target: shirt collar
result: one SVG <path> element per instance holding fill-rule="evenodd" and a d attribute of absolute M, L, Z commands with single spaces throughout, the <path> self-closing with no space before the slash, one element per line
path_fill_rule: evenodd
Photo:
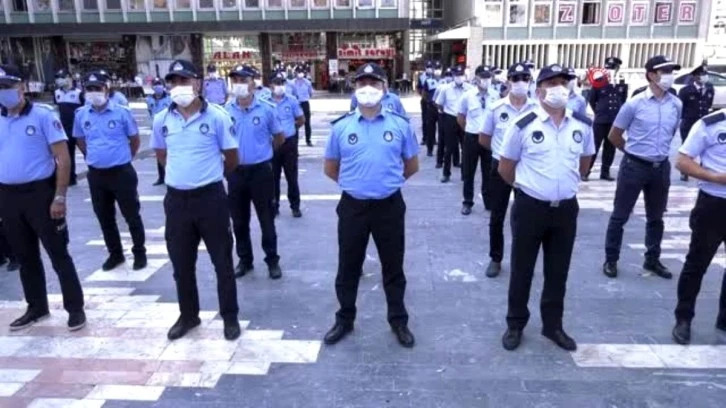
<path fill-rule="evenodd" d="M 644 93 L 645 94 L 645 98 L 648 99 L 655 98 L 655 96 L 650 87 L 650 85 L 648 85 Z M 668 99 L 671 95 L 670 91 L 666 90 L 664 93 L 664 97 L 661 99 L 664 100 Z"/>
<path fill-rule="evenodd" d="M 18 115 L 20 117 L 28 115 L 32 109 L 33 105 L 33 104 L 30 100 L 26 98 L 25 101 L 25 105 Z M 4 107 L 0 107 L 0 115 L 4 117 L 8 117 L 8 110 Z"/>
<path fill-rule="evenodd" d="M 199 112 L 200 114 L 205 112 L 207 110 L 208 104 L 208 103 L 203 97 L 199 96 L 199 98 L 202 102 L 202 105 Z M 178 106 L 175 102 L 172 102 L 169 106 L 168 111 L 171 112 L 177 110 Z"/>
<path fill-rule="evenodd" d="M 372 120 L 374 120 L 380 118 L 385 118 L 386 115 L 388 115 L 385 108 L 381 105 L 380 109 L 377 116 Z M 357 122 L 361 122 L 360 121 L 365 119 L 362 115 L 359 109 L 355 109 L 355 118 Z"/>
<path fill-rule="evenodd" d="M 546 122 L 551 119 L 550 115 L 543 109 L 540 104 L 533 112 L 537 115 L 537 117 L 542 123 Z M 565 110 L 565 114 L 563 123 L 567 121 L 571 115 L 571 111 L 569 114 L 567 110 Z"/>
<path fill-rule="evenodd" d="M 109 98 L 106 104 L 106 105 L 102 111 L 99 111 L 95 109 L 92 105 L 89 105 L 89 112 L 94 113 L 99 113 L 97 114 L 103 113 L 107 111 L 113 111 L 118 106 L 110 99 Z"/>
<path fill-rule="evenodd" d="M 260 103 L 258 98 L 259 98 L 257 94 L 255 94 L 249 106 L 245 108 L 239 105 L 238 101 L 239 100 L 235 97 L 232 103 L 237 109 L 242 110 L 251 110 L 258 106 Z"/>

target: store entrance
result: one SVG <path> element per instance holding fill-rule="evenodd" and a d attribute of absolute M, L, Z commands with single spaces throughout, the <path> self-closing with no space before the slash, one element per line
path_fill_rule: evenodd
<path fill-rule="evenodd" d="M 339 77 L 343 83 L 339 83 L 336 87 L 340 88 L 333 91 L 347 92 L 353 92 L 355 88 L 355 83 L 354 79 L 356 70 L 367 63 L 375 63 L 382 67 L 386 72 L 389 83 L 389 86 L 392 86 L 394 68 L 393 64 L 394 60 L 383 59 L 385 60 L 367 59 L 354 59 L 350 60 L 341 60 L 337 63 L 339 68 L 338 73 Z"/>

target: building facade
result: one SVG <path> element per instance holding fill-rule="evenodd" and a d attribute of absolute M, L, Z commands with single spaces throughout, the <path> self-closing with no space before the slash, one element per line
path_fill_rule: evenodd
<path fill-rule="evenodd" d="M 601 66 L 608 56 L 614 55 L 623 59 L 623 70 L 641 70 L 650 56 L 658 54 L 668 55 L 686 68 L 698 64 L 705 56 L 705 42 L 708 32 L 712 1 L 694 0 L 446 0 L 444 6 L 444 25 L 448 29 L 428 38 L 429 42 L 443 43 L 447 60 L 451 63 L 465 61 L 468 66 L 473 67 L 483 62 L 504 67 L 525 59 L 533 59 L 538 66 L 554 63 L 559 63 L 582 70 L 592 64 Z"/>
<path fill-rule="evenodd" d="M 332 76 L 344 75 L 368 60 L 383 64 L 393 78 L 409 70 L 409 0 L 0 0 L 0 60 L 23 66 L 36 81 L 52 82 L 53 72 L 60 68 L 83 71 L 96 67 L 107 67 L 121 79 L 128 80 L 140 75 L 144 78 L 164 75 L 175 58 L 187 58 L 202 66 L 214 63 L 223 73 L 236 63 L 250 63 L 262 68 L 266 78 L 276 63 L 291 64 L 306 62 L 313 68 L 311 73 L 318 88 L 326 87 Z"/>

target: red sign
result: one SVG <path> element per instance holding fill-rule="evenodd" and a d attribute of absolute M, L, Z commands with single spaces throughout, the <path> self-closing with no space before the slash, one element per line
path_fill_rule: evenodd
<path fill-rule="evenodd" d="M 573 24 L 575 21 L 575 4 L 569 4 L 559 4 L 558 11 L 558 24 Z"/>
<path fill-rule="evenodd" d="M 647 2 L 635 2 L 632 4 L 631 15 L 630 20 L 632 24 L 645 24 L 647 20 L 648 9 L 649 3 Z"/>
<path fill-rule="evenodd" d="M 214 52 L 212 56 L 212 60 L 231 60 L 252 59 L 252 52 L 248 51 L 241 51 L 243 52 L 236 51 L 232 52 L 222 51 L 217 51 L 219 52 Z"/>
<path fill-rule="evenodd" d="M 324 59 L 324 55 L 315 50 L 311 50 L 309 51 L 284 51 L 280 53 L 281 58 L 285 60 L 305 60 Z"/>
<path fill-rule="evenodd" d="M 339 59 L 356 59 L 360 58 L 369 59 L 393 59 L 397 53 L 394 48 L 358 48 L 356 45 L 351 48 L 339 48 L 337 54 Z"/>
<path fill-rule="evenodd" d="M 696 13 L 696 2 L 682 2 L 679 4 L 678 21 L 680 23 L 695 23 L 696 19 L 695 15 Z"/>
<path fill-rule="evenodd" d="M 656 2 L 655 7 L 654 23 L 662 24 L 666 23 L 670 23 L 672 20 L 672 3 L 668 2 Z"/>
<path fill-rule="evenodd" d="M 620 24 L 624 23 L 625 3 L 609 3 L 607 13 L 607 20 L 608 24 Z"/>

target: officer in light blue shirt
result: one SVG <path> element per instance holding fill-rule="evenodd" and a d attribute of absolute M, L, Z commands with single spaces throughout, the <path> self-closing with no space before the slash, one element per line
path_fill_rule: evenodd
<path fill-rule="evenodd" d="M 128 100 L 124 94 L 112 88 L 111 76 L 107 70 L 103 69 L 96 71 L 102 74 L 108 78 L 108 82 L 106 84 L 106 88 L 110 89 L 108 97 L 109 101 L 114 103 L 117 105 L 128 106 L 129 104 Z M 85 104 L 89 106 L 90 102 L 86 97 Z"/>
<path fill-rule="evenodd" d="M 281 123 L 277 116 L 275 104 L 256 96 L 255 70 L 247 65 L 238 65 L 229 73 L 233 99 L 228 102 L 225 108 L 232 118 L 239 147 L 239 166 L 228 177 L 229 199 L 236 243 L 236 248 L 240 261 L 236 268 L 236 276 L 241 277 L 253 270 L 253 254 L 249 228 L 251 213 L 251 206 L 254 205 L 262 233 L 262 244 L 270 279 L 279 279 L 282 275 L 277 248 L 277 235 L 275 229 L 273 203 L 274 197 L 273 150 L 284 143 L 285 137 Z"/>
<path fill-rule="evenodd" d="M 162 78 L 155 78 L 152 82 L 152 94 L 146 97 L 147 108 L 152 118 L 159 112 L 169 107 L 172 103 L 164 82 Z M 157 162 L 158 179 L 154 183 L 155 186 L 164 184 L 164 168 L 161 164 Z"/>
<path fill-rule="evenodd" d="M 42 242 L 60 283 L 64 307 L 69 314 L 68 325 L 69 330 L 78 330 L 86 325 L 83 294 L 74 263 L 68 251 L 69 236 L 66 215 L 66 192 L 68 187 L 70 162 L 66 137 L 62 124 L 49 106 L 30 102 L 25 96 L 28 78 L 18 67 L 11 65 L 0 65 L 0 217 L 3 221 L 3 228 L 12 251 L 21 267 L 21 282 L 28 307 L 25 313 L 10 324 L 9 331 L 24 329 L 49 316 L 49 306 L 47 297 L 45 272 L 39 246 Z"/>
<path fill-rule="evenodd" d="M 203 96 L 207 102 L 213 103 L 219 105 L 224 105 L 227 100 L 227 84 L 224 78 L 221 78 L 217 72 L 216 65 L 210 64 L 207 68 L 208 76 L 204 81 L 204 87 Z"/>
<path fill-rule="evenodd" d="M 297 100 L 291 95 L 286 93 L 285 78 L 282 72 L 272 75 L 270 81 L 272 89 L 271 96 L 267 100 L 276 106 L 276 112 L 281 124 L 286 141 L 275 152 L 273 158 L 273 170 L 275 181 L 274 209 L 275 215 L 279 215 L 281 174 L 284 170 L 288 188 L 287 195 L 293 217 L 298 218 L 302 216 L 300 205 L 300 193 L 298 181 L 298 130 L 304 123 L 304 114 Z"/>
<path fill-rule="evenodd" d="M 169 331 L 167 336 L 169 340 L 178 340 L 200 324 L 198 291 L 196 281 L 196 264 L 200 240 L 204 241 L 216 273 L 220 311 L 224 326 L 224 337 L 228 340 L 235 340 L 241 335 L 238 319 L 238 308 L 232 249 L 233 242 L 231 233 L 229 206 L 223 182 L 224 173 L 232 171 L 239 164 L 238 143 L 232 134 L 234 130 L 229 116 L 222 107 L 208 102 L 199 96 L 203 93 L 202 76 L 199 69 L 188 60 L 176 60 L 170 66 L 170 70 L 164 79 L 170 88 L 172 103 L 169 108 L 158 113 L 153 120 L 151 146 L 155 151 L 159 162 L 166 167 L 167 194 L 164 199 L 166 243 L 173 269 L 181 315 Z"/>
<path fill-rule="evenodd" d="M 73 123 L 76 109 L 77 109 L 85 104 L 84 96 L 81 89 L 75 87 L 70 73 L 65 69 L 60 69 L 55 75 L 55 82 L 56 88 L 54 92 L 54 102 L 58 108 L 59 116 L 65 132 L 68 136 L 72 135 Z M 69 137 L 68 143 L 69 155 L 71 160 L 70 177 L 69 186 L 77 185 L 76 167 L 75 162 L 76 151 L 75 138 Z"/>
<path fill-rule="evenodd" d="M 623 229 L 629 218 L 641 192 L 644 193 L 646 217 L 645 259 L 643 268 L 665 279 L 672 279 L 672 273 L 660 262 L 661 244 L 664 228 L 663 215 L 665 211 L 669 192 L 671 166 L 668 160 L 671 142 L 679 127 L 679 121 L 681 117 L 682 103 L 679 98 L 669 92 L 674 76 L 673 71 L 681 69 L 679 65 L 664 56 L 660 55 L 649 59 L 645 66 L 648 89 L 627 101 L 619 111 L 608 137 L 614 146 L 625 153 L 620 165 L 613 209 L 608 226 L 605 245 L 606 260 L 603 266 L 603 274 L 614 279 L 618 273 L 617 264 L 622 243 Z M 624 131 L 628 132 L 627 140 L 623 138 Z"/>
<path fill-rule="evenodd" d="M 295 68 L 296 78 L 293 80 L 292 85 L 294 89 L 294 93 L 304 113 L 305 121 L 305 139 L 307 146 L 312 146 L 312 142 L 311 138 L 312 134 L 311 120 L 310 101 L 314 93 L 313 87 L 311 81 L 306 78 L 306 71 L 304 67 L 300 66 Z"/>
<path fill-rule="evenodd" d="M 399 96 L 389 90 L 387 80 L 384 86 L 385 86 L 384 96 L 381 102 L 382 106 L 386 109 L 393 111 L 400 115 L 404 116 L 408 116 L 403 106 Z M 355 110 L 358 106 L 358 102 L 354 93 L 351 99 L 350 111 Z"/>
<path fill-rule="evenodd" d="M 334 121 L 325 152 L 324 172 L 327 176 L 338 183 L 343 193 L 337 208 L 338 222 L 338 270 L 335 287 L 340 308 L 336 314 L 336 323 L 324 337 L 325 344 L 335 344 L 351 332 L 356 315 L 356 296 L 370 234 L 378 247 L 382 268 L 384 288 L 388 306 L 388 321 L 400 344 L 405 347 L 413 347 L 415 340 L 408 328 L 408 315 L 404 303 L 406 280 L 403 269 L 405 232 L 404 223 L 406 209 L 401 190 L 406 180 L 418 171 L 418 144 L 408 118 L 386 109 L 381 105 L 387 73 L 377 64 L 366 63 L 357 70 L 355 76 L 358 108 Z"/>
<path fill-rule="evenodd" d="M 690 216 L 690 226 L 692 230 L 688 253 L 679 278 L 677 294 L 678 302 L 675 311 L 676 324 L 672 332 L 673 339 L 680 344 L 689 344 L 691 337 L 691 322 L 695 314 L 696 300 L 702 284 L 703 277 L 726 236 L 726 169 L 726 110 L 721 110 L 704 117 L 695 123 L 680 149 L 676 166 L 682 173 L 700 180 L 698 197 Z M 719 310 L 716 325 L 717 329 L 726 332 L 726 275 L 724 275 L 724 283 L 721 288 Z"/>
<path fill-rule="evenodd" d="M 139 132 L 136 122 L 129 108 L 109 101 L 108 77 L 100 71 L 92 71 L 85 76 L 84 83 L 85 97 L 91 102 L 91 106 L 83 106 L 76 111 L 73 130 L 73 135 L 88 164 L 88 180 L 93 208 L 100 225 L 109 256 L 102 266 L 103 271 L 109 271 L 124 263 L 125 259 L 119 231 L 116 222 L 116 206 L 117 204 L 128 225 L 133 244 L 132 251 L 134 257 L 133 270 L 145 269 L 147 262 L 145 244 L 145 232 L 140 213 L 140 202 L 138 196 L 138 176 L 131 162 L 138 151 L 140 143 Z"/>
<path fill-rule="evenodd" d="M 568 82 L 568 88 L 570 92 L 568 102 L 566 108 L 581 115 L 586 116 L 587 114 L 587 102 L 584 97 L 576 92 L 577 77 L 576 72 L 574 68 L 568 68 L 568 72 L 576 77 Z"/>

